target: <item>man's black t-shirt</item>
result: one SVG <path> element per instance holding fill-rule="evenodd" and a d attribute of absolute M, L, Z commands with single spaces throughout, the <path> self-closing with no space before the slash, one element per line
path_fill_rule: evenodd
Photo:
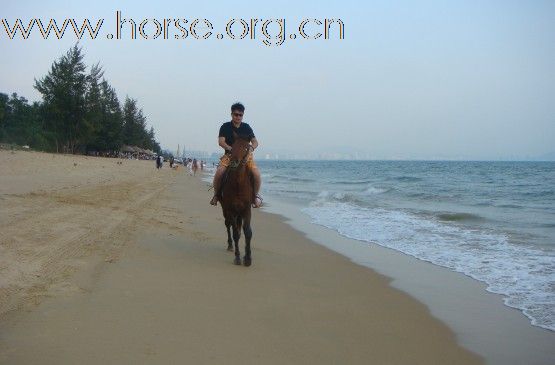
<path fill-rule="evenodd" d="M 251 140 L 255 137 L 254 133 L 252 129 L 248 123 L 242 122 L 237 129 L 231 121 L 222 124 L 219 131 L 219 137 L 225 137 L 225 141 L 227 145 L 232 146 L 234 140 L 233 136 L 233 132 L 237 133 L 238 135 L 242 135 L 246 136 Z"/>

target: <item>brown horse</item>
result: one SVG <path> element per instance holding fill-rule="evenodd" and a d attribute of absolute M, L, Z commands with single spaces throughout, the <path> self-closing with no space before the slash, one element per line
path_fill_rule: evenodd
<path fill-rule="evenodd" d="M 232 251 L 231 228 L 233 235 L 235 257 L 234 262 L 237 265 L 241 265 L 239 242 L 242 227 L 245 237 L 245 255 L 243 261 L 244 266 L 250 266 L 252 262 L 250 245 L 252 236 L 252 232 L 250 223 L 251 219 L 251 206 L 254 194 L 253 181 L 252 175 L 246 165 L 250 147 L 249 141 L 248 137 L 238 135 L 234 133 L 234 142 L 232 146 L 231 161 L 222 178 L 220 193 L 220 200 L 227 230 L 228 240 L 228 250 Z"/>

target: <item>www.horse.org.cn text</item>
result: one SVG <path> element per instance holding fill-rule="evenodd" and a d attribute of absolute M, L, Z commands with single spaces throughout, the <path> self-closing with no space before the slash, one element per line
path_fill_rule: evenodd
<path fill-rule="evenodd" d="M 92 22 L 88 19 L 79 22 L 72 18 L 67 18 L 60 22 L 52 18 L 44 21 L 39 18 L 32 18 L 27 21 L 19 19 L 14 20 L 1 19 L 5 34 L 0 33 L 0 40 L 6 36 L 8 40 L 27 39 L 34 36 L 43 39 L 55 38 L 60 39 L 73 36 L 77 39 L 135 40 L 139 39 L 148 40 L 180 40 L 191 39 L 196 41 L 213 39 L 222 40 L 260 40 L 265 46 L 281 46 L 285 41 L 328 40 L 344 40 L 344 24 L 341 19 L 329 18 L 324 19 L 306 18 L 294 23 L 292 32 L 287 32 L 286 19 L 260 19 L 256 18 L 244 19 L 231 19 L 227 21 L 223 30 L 218 32 L 212 22 L 207 19 L 166 18 L 162 19 L 148 18 L 138 20 L 122 16 L 122 12 L 118 10 L 115 15 L 115 22 L 111 28 L 115 31 L 103 33 L 102 28 L 105 22 L 103 18 Z"/>

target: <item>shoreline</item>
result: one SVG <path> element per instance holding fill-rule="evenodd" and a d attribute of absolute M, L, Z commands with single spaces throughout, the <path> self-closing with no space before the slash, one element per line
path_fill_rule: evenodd
<path fill-rule="evenodd" d="M 404 292 L 428 307 L 432 316 L 446 324 L 456 334 L 458 343 L 469 350 L 482 356 L 488 364 L 550 364 L 555 356 L 555 350 L 552 345 L 555 341 L 555 332 L 531 324 L 529 318 L 519 309 L 507 306 L 503 301 L 503 295 L 486 291 L 486 284 L 467 275 L 419 259 L 393 249 L 343 236 L 333 229 L 311 222 L 310 217 L 300 211 L 301 205 L 267 194 L 271 203 L 263 207 L 264 211 L 281 216 L 286 224 L 302 233 L 313 242 L 339 254 L 349 259 L 353 264 L 368 268 L 377 273 L 391 279 L 390 286 Z"/>
<path fill-rule="evenodd" d="M 349 259 L 317 244 L 286 224 L 282 216 L 263 212 L 254 212 L 253 266 L 249 268 L 233 266 L 231 254 L 225 250 L 225 231 L 220 209 L 208 205 L 209 193 L 199 177 L 190 177 L 182 170 L 156 171 L 150 162 L 132 162 L 117 167 L 114 160 L 96 158 L 83 161 L 81 173 L 69 172 L 64 188 L 50 192 L 46 187 L 37 195 L 35 186 L 28 192 L 12 196 L 4 191 L 2 216 L 9 217 L 15 236 L 28 233 L 30 242 L 37 238 L 32 233 L 35 223 L 26 220 L 25 212 L 14 211 L 23 198 L 31 207 L 47 202 L 49 209 L 41 218 L 66 212 L 61 222 L 53 218 L 37 232 L 51 235 L 33 256 L 21 251 L 20 269 L 33 273 L 34 266 L 25 266 L 28 259 L 38 260 L 56 244 L 75 249 L 47 261 L 50 269 L 27 291 L 19 289 L 23 295 L 34 294 L 23 306 L 4 314 L 0 331 L 0 361 L 8 363 L 97 363 L 103 361 L 165 363 L 186 359 L 196 363 L 305 363 L 310 362 L 385 363 L 394 364 L 419 363 L 480 364 L 481 359 L 458 345 L 454 333 L 442 322 L 432 317 L 427 307 L 407 294 L 390 286 L 390 279 L 370 269 L 352 263 Z M 21 154 L 16 157 L 19 168 L 31 167 L 19 177 L 35 176 L 34 183 L 45 187 L 51 178 L 60 187 L 59 174 L 45 174 L 60 167 L 60 161 L 52 162 L 51 155 Z M 79 243 L 71 235 L 59 240 L 57 235 L 69 228 L 89 238 Z M 101 216 L 113 223 L 110 231 L 96 232 L 101 226 Z M 7 236 L 3 236 L 2 248 L 8 252 L 14 248 L 4 245 Z M 72 155 L 61 159 L 64 166 L 72 161 Z M 140 205 L 125 206 L 144 196 Z M 42 160 L 36 167 L 29 156 Z M 92 231 L 82 232 L 94 222 Z M 118 183 L 124 170 L 125 179 Z"/>

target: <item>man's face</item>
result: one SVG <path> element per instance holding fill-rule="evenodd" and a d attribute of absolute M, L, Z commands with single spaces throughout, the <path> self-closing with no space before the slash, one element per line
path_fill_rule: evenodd
<path fill-rule="evenodd" d="M 231 112 L 232 119 L 234 123 L 239 123 L 242 121 L 243 115 L 244 112 L 237 110 L 235 110 Z"/>

